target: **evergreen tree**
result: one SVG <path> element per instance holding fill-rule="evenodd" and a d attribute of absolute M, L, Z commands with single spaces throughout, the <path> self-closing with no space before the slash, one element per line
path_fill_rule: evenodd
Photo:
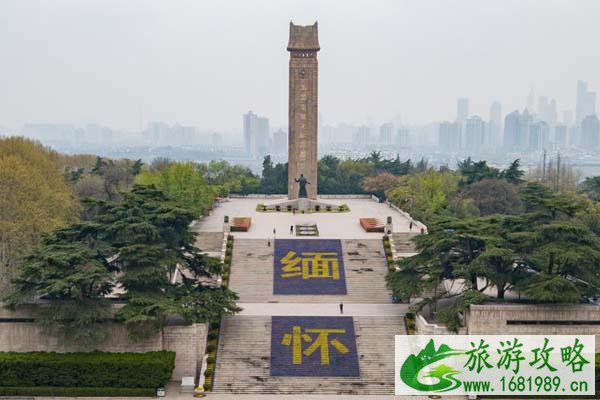
<path fill-rule="evenodd" d="M 15 281 L 15 291 L 6 299 L 13 305 L 23 305 L 43 297 L 50 305 L 33 304 L 40 314 L 40 320 L 55 331 L 89 341 L 102 340 L 98 327 L 110 312 L 105 297 L 114 287 L 122 288 L 125 305 L 115 314 L 119 320 L 127 325 L 133 337 L 146 337 L 160 330 L 170 315 L 180 315 L 188 322 L 202 322 L 239 311 L 235 303 L 237 296 L 225 287 L 215 287 L 203 280 L 221 272 L 222 266 L 218 260 L 205 256 L 194 245 L 195 234 L 188 229 L 195 215 L 188 209 L 181 207 L 169 196 L 152 186 L 136 186 L 129 192 L 124 194 L 122 201 L 106 201 L 88 200 L 87 221 L 56 232 L 23 264 Z"/>

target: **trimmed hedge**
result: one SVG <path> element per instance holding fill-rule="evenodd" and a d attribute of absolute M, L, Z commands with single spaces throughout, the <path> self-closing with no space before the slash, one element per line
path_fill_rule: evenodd
<path fill-rule="evenodd" d="M 51 386 L 55 387 L 108 388 L 155 388 L 163 385 L 170 380 L 174 367 L 175 353 L 167 351 L 157 351 L 144 353 L 117 353 L 99 352 L 77 353 L 33 352 L 24 353 L 8 352 L 0 352 L 0 387 L 40 387 Z"/>
<path fill-rule="evenodd" d="M 125 388 L 95 387 L 0 387 L 0 396 L 45 396 L 68 397 L 84 396 L 87 397 L 155 397 L 156 393 L 156 388 Z"/>

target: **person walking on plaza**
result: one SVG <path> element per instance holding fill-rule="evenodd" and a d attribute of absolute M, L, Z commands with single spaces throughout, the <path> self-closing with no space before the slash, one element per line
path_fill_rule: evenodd
<path fill-rule="evenodd" d="M 413 226 L 413 222 L 411 221 L 409 226 L 409 230 L 412 231 Z"/>
<path fill-rule="evenodd" d="M 290 235 L 293 235 L 294 226 L 292 224 L 290 227 Z"/>
<path fill-rule="evenodd" d="M 342 302 L 339 304 L 340 312 L 342 314 L 343 314 L 343 310 L 344 306 Z"/>

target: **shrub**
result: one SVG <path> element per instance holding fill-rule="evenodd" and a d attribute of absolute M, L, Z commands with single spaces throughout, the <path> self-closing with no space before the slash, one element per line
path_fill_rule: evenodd
<path fill-rule="evenodd" d="M 171 377 L 174 366 L 175 353 L 166 351 L 143 353 L 109 353 L 105 352 L 71 353 L 36 352 L 22 353 L 8 352 L 0 353 L 0 387 L 42 387 L 46 386 L 95 388 L 100 387 L 129 388 L 154 388 L 164 385 Z"/>
<path fill-rule="evenodd" d="M 213 344 L 208 344 L 206 348 L 206 352 L 211 353 L 216 350 L 216 346 Z"/>
<path fill-rule="evenodd" d="M 208 340 L 213 340 L 217 338 L 219 334 L 218 331 L 214 332 L 216 331 L 211 331 L 208 335 Z"/>
<path fill-rule="evenodd" d="M 204 372 L 204 376 L 207 377 L 211 376 L 214 370 L 212 369 L 206 369 Z"/>
<path fill-rule="evenodd" d="M 214 364 L 215 362 L 215 356 L 213 355 L 207 357 L 207 363 L 210 364 Z"/>
<path fill-rule="evenodd" d="M 203 387 L 205 391 L 210 391 L 212 388 L 212 384 L 210 383 L 204 383 Z"/>
<path fill-rule="evenodd" d="M 443 308 L 439 310 L 436 314 L 436 321 L 446 326 L 448 330 L 452 332 L 457 333 L 461 325 L 460 317 L 457 310 L 453 307 L 449 307 L 447 308 Z"/>

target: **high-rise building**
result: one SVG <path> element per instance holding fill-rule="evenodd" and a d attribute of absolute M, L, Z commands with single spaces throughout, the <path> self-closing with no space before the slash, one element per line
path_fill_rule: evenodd
<path fill-rule="evenodd" d="M 256 140 L 257 147 L 257 155 L 262 156 L 268 154 L 270 151 L 271 144 L 270 133 L 270 126 L 269 119 L 265 117 L 257 117 L 257 142 Z"/>
<path fill-rule="evenodd" d="M 485 145 L 491 147 L 498 147 L 501 143 L 502 117 L 501 104 L 497 101 L 492 103 L 490 110 L 489 122 L 487 126 L 487 131 L 488 133 L 486 138 L 487 142 Z"/>
<path fill-rule="evenodd" d="M 549 132 L 549 125 L 544 121 L 538 121 L 529 125 L 529 129 L 528 144 L 527 149 L 530 151 L 537 151 L 545 149 L 547 147 Z"/>
<path fill-rule="evenodd" d="M 531 124 L 532 118 L 527 109 L 522 114 L 516 110 L 507 115 L 506 114 L 504 125 L 504 148 L 508 151 L 524 151 L 528 144 L 529 140 L 529 125 Z"/>
<path fill-rule="evenodd" d="M 221 133 L 215 132 L 211 134 L 211 142 L 212 146 L 216 146 L 216 147 L 224 145 L 223 144 L 223 136 Z"/>
<path fill-rule="evenodd" d="M 410 131 L 408 127 L 402 127 L 397 129 L 396 137 L 395 140 L 395 144 L 401 147 L 408 147 L 410 143 Z"/>
<path fill-rule="evenodd" d="M 273 153 L 278 154 L 285 154 L 287 150 L 288 146 L 288 137 L 287 133 L 280 129 L 273 133 Z"/>
<path fill-rule="evenodd" d="M 569 129 L 568 142 L 570 147 L 578 147 L 580 142 L 580 131 L 578 126 L 577 125 L 573 125 L 569 127 Z"/>
<path fill-rule="evenodd" d="M 599 148 L 600 140 L 600 121 L 596 115 L 587 115 L 583 120 L 581 124 L 581 144 L 580 142 L 581 147 L 587 150 L 596 150 Z"/>
<path fill-rule="evenodd" d="M 196 135 L 196 128 L 191 126 L 183 126 L 177 123 L 170 128 L 168 142 L 164 144 L 174 146 L 181 146 L 190 144 L 194 139 Z"/>
<path fill-rule="evenodd" d="M 465 148 L 469 150 L 477 152 L 483 148 L 485 141 L 485 124 L 483 120 L 478 116 L 471 116 L 466 120 L 465 131 Z"/>
<path fill-rule="evenodd" d="M 261 117 L 255 114 L 251 110 L 248 113 L 243 115 L 243 130 L 245 150 L 247 154 L 253 157 L 259 157 L 268 153 L 270 145 L 270 134 L 269 119 L 265 117 Z"/>
<path fill-rule="evenodd" d="M 459 122 L 451 122 L 445 121 L 440 123 L 438 133 L 440 150 L 444 152 L 453 152 L 458 151 L 461 147 L 461 126 Z"/>
<path fill-rule="evenodd" d="M 570 127 L 573 123 L 573 111 L 571 110 L 565 110 L 563 113 L 563 123 L 568 127 Z"/>
<path fill-rule="evenodd" d="M 456 119 L 459 123 L 464 124 L 469 114 L 469 99 L 467 98 L 459 98 L 457 101 L 457 119 Z"/>
<path fill-rule="evenodd" d="M 565 124 L 559 124 L 555 126 L 554 137 L 554 141 L 559 148 L 564 148 L 567 146 L 568 140 L 568 126 Z"/>
<path fill-rule="evenodd" d="M 596 106 L 596 93 L 588 91 L 588 86 L 587 82 L 579 80 L 577 83 L 576 112 L 576 123 L 581 124 L 584 118 L 590 115 L 595 114 Z"/>
<path fill-rule="evenodd" d="M 382 145 L 391 145 L 392 143 L 392 138 L 393 130 L 394 128 L 392 123 L 385 123 L 380 126 L 379 133 L 379 143 Z"/>
<path fill-rule="evenodd" d="M 143 138 L 145 143 L 149 145 L 155 146 L 159 146 L 164 145 L 168 143 L 170 139 L 170 128 L 168 124 L 159 121 L 155 121 L 148 124 L 147 129 L 143 133 Z"/>
<path fill-rule="evenodd" d="M 557 119 L 556 100 L 554 99 L 550 100 L 550 102 L 546 96 L 540 96 L 538 100 L 538 117 L 541 121 L 545 121 L 552 129 L 556 124 Z"/>
<path fill-rule="evenodd" d="M 368 126 L 364 125 L 362 125 L 354 132 L 353 137 L 353 144 L 357 146 L 364 146 L 368 144 L 369 142 L 369 134 L 370 130 Z"/>

